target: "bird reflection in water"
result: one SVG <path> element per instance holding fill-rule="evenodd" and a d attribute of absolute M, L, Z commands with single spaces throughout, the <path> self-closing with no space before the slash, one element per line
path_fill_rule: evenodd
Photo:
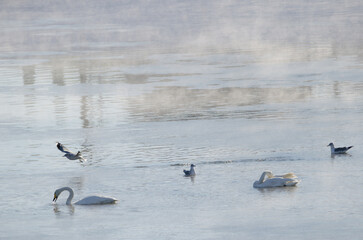
<path fill-rule="evenodd" d="M 195 176 L 190 176 L 190 179 L 193 184 L 195 180 Z"/>
<path fill-rule="evenodd" d="M 61 216 L 63 212 L 63 214 L 73 215 L 75 210 L 74 206 L 70 205 L 66 205 L 61 207 L 62 208 L 60 208 L 57 203 L 53 204 L 53 210 L 56 216 Z M 67 210 L 64 210 L 65 209 Z M 63 210 L 65 211 L 62 211 Z"/>
<path fill-rule="evenodd" d="M 348 153 L 340 154 L 331 153 L 331 159 L 335 159 L 335 157 L 339 157 L 337 158 L 344 157 L 351 157 L 352 155 Z"/>

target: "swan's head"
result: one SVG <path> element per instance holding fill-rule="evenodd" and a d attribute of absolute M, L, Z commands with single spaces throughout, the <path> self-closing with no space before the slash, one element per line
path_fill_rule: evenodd
<path fill-rule="evenodd" d="M 53 202 L 56 202 L 59 196 L 63 190 L 66 190 L 64 188 L 60 188 L 56 190 L 55 189 L 54 195 Z"/>
<path fill-rule="evenodd" d="M 272 178 L 273 176 L 272 172 L 270 171 L 264 171 L 265 175 L 269 178 Z"/>
<path fill-rule="evenodd" d="M 330 143 L 326 146 L 334 146 L 334 144 L 332 143 Z"/>
<path fill-rule="evenodd" d="M 53 203 L 54 202 L 56 202 L 60 193 L 57 189 L 54 193 Z"/>

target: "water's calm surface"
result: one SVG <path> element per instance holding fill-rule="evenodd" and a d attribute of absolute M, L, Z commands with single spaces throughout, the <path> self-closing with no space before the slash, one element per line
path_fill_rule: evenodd
<path fill-rule="evenodd" d="M 36 1 L 4 1 L 0 3 L 0 183 L 0 239 L 296 239 L 362 239 L 363 235 L 363 136 L 363 30 L 363 4 L 359 1 L 172 1 L 62 1 L 48 2 Z M 66 192 L 59 198 L 57 204 L 52 204 L 54 189 L 68 185 L 75 190 L 75 200 L 91 194 L 103 194 L 119 198 L 118 204 L 107 206 L 65 206 Z M 261 190 L 253 189 L 252 184 L 265 169 L 278 173 L 293 172 L 303 180 L 296 188 Z M 87 165 L 65 159 L 55 146 L 57 140 L 73 150 L 80 150 L 88 160 Z M 326 145 L 332 141 L 338 145 L 354 145 L 349 155 L 332 157 Z M 196 164 L 197 176 L 193 179 L 183 177 L 182 171 L 191 163 Z"/>

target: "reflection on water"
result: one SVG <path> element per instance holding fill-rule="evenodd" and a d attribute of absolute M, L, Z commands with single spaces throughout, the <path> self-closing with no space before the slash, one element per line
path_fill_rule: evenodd
<path fill-rule="evenodd" d="M 89 109 L 88 109 L 89 97 L 87 96 L 82 96 L 81 99 L 81 108 L 80 117 L 82 121 L 82 126 L 83 128 L 87 128 L 91 126 L 90 125 L 88 118 L 93 116 L 88 116 Z"/>
<path fill-rule="evenodd" d="M 91 143 L 90 142 L 87 136 L 85 136 L 83 141 L 81 144 L 81 152 L 83 157 L 87 159 L 87 162 L 83 163 L 82 162 L 82 166 L 91 165 L 98 162 L 102 161 L 102 159 L 95 159 L 94 156 L 95 152 L 99 151 L 101 151 L 97 148 Z"/>
<path fill-rule="evenodd" d="M 271 198 L 271 193 L 279 194 L 283 193 L 292 194 L 297 190 L 299 186 L 296 186 L 292 187 L 284 187 L 266 188 L 255 188 L 255 190 L 259 191 L 263 197 L 266 197 L 267 199 Z"/>
<path fill-rule="evenodd" d="M 35 67 L 34 65 L 30 65 L 28 66 L 24 66 L 22 67 L 23 73 L 23 79 L 24 85 L 31 85 L 35 83 Z"/>
<path fill-rule="evenodd" d="M 53 84 L 60 86 L 64 86 L 65 85 L 64 78 L 64 71 L 63 64 L 56 64 L 52 65 L 52 72 Z"/>
<path fill-rule="evenodd" d="M 83 190 L 84 180 L 84 176 L 78 176 L 80 177 L 76 176 L 78 177 L 73 177 L 69 179 L 69 182 L 67 186 L 73 186 L 71 187 L 77 190 L 75 191 L 78 191 Z"/>
<path fill-rule="evenodd" d="M 65 100 L 67 100 L 62 96 L 55 96 L 53 97 L 54 115 L 56 116 L 55 120 L 59 122 L 58 123 L 57 125 L 59 125 L 63 117 L 63 122 L 66 115 L 67 109 L 67 105 Z"/>
<path fill-rule="evenodd" d="M 58 216 L 62 216 L 64 214 L 70 215 L 74 215 L 75 211 L 75 209 L 73 205 L 66 205 L 59 207 L 61 206 L 57 206 L 59 205 L 55 203 L 54 205 L 53 203 L 53 210 L 55 215 Z"/>
<path fill-rule="evenodd" d="M 334 159 L 337 157 L 338 158 L 352 157 L 352 155 L 348 153 L 342 154 L 337 154 L 331 153 L 331 158 Z"/>
<path fill-rule="evenodd" d="M 130 110 L 135 117 L 141 117 L 145 120 L 173 119 L 174 120 L 187 119 L 216 118 L 233 117 L 233 108 L 228 112 L 229 107 L 237 107 L 273 103 L 287 103 L 304 100 L 311 96 L 312 92 L 311 87 L 279 88 L 230 88 L 208 89 L 192 89 L 184 87 L 166 87 L 154 90 L 153 92 L 129 99 Z M 245 116 L 263 117 L 264 113 L 259 113 L 256 110 L 252 111 L 247 111 L 237 114 L 239 118 Z M 236 109 L 234 111 L 237 112 L 240 110 Z M 223 111 L 224 107 L 227 111 Z"/>
<path fill-rule="evenodd" d="M 84 65 L 82 64 L 81 63 L 78 70 L 79 74 L 80 83 L 84 83 L 88 82 L 88 79 L 86 69 Z"/>
<path fill-rule="evenodd" d="M 114 111 L 115 107 L 128 112 L 127 118 L 119 119 L 121 121 L 147 121 L 205 119 L 211 118 L 220 119 L 231 117 L 236 118 L 279 118 L 283 119 L 296 117 L 290 109 L 276 108 L 271 105 L 307 102 L 315 98 L 328 98 L 333 97 L 342 99 L 347 102 L 353 102 L 362 95 L 363 84 L 358 81 L 359 71 L 355 73 L 349 81 L 344 79 L 337 79 L 332 82 L 322 81 L 316 78 L 329 78 L 330 76 L 322 73 L 316 74 L 313 68 L 310 73 L 304 73 L 298 68 L 296 74 L 289 71 L 285 73 L 286 69 L 282 68 L 275 73 L 271 72 L 272 77 L 268 77 L 268 81 L 264 79 L 267 75 L 253 76 L 258 79 L 253 80 L 246 76 L 242 79 L 234 79 L 237 74 L 247 74 L 240 68 L 234 68 L 230 70 L 223 65 L 223 71 L 214 79 L 205 84 L 203 76 L 210 76 L 209 69 L 197 72 L 195 68 L 187 69 L 185 73 L 181 73 L 177 68 L 168 73 L 160 68 L 146 74 L 139 74 L 121 73 L 125 66 L 112 60 L 111 66 L 107 65 L 110 60 L 100 60 L 96 66 L 72 61 L 53 61 L 50 68 L 47 64 L 36 66 L 38 74 L 35 73 L 35 65 L 22 66 L 22 78 L 24 86 L 33 85 L 38 86 L 49 83 L 51 79 L 45 80 L 46 72 L 50 69 L 53 87 L 30 89 L 28 88 L 24 97 L 24 105 L 31 111 L 38 111 L 51 103 L 36 96 L 41 95 L 53 95 L 54 117 L 57 124 L 64 123 L 71 119 L 80 119 L 79 124 L 84 128 L 90 128 L 108 123 L 110 116 L 115 115 Z M 286 78 L 279 87 L 279 81 L 273 80 L 273 76 Z M 184 80 L 192 86 L 180 86 L 180 79 Z M 96 71 L 103 66 L 107 68 L 100 73 Z M 264 67 L 261 69 L 271 71 L 273 67 Z M 269 106 L 259 110 L 258 105 L 265 105 Z M 122 101 L 127 102 L 127 106 L 122 106 Z M 77 66 L 70 66 L 75 62 Z M 115 86 L 108 86 L 111 82 Z M 110 73 L 105 73 L 108 69 Z M 57 86 L 62 88 L 53 88 Z M 295 77 L 290 81 L 291 77 Z"/>
<path fill-rule="evenodd" d="M 190 180 L 193 184 L 195 180 L 195 176 L 191 176 L 186 178 L 190 178 Z"/>
<path fill-rule="evenodd" d="M 40 110 L 38 109 L 37 108 L 37 98 L 35 94 L 25 94 L 24 97 L 24 105 L 26 108 L 26 113 L 27 115 L 31 115 L 35 114 Z"/>

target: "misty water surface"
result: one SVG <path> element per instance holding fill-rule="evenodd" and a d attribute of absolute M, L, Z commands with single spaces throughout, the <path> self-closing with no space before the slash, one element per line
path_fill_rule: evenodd
<path fill-rule="evenodd" d="M 273 239 L 359 239 L 363 237 L 362 174 L 363 64 L 363 4 L 358 1 L 95 1 L 1 1 L 0 6 L 0 152 L 0 180 L 2 187 L 0 195 L 0 239 L 100 239 Z M 109 195 L 120 199 L 116 206 L 65 206 L 65 193 L 52 205 L 54 189 L 68 185 L 75 190 L 75 200 L 93 194 Z M 295 188 L 258 190 L 251 186 L 266 168 L 277 174 L 293 172 L 303 181 Z M 76 152 L 80 150 L 88 160 L 87 164 L 66 160 L 55 146 L 57 140 Z M 338 146 L 354 145 L 349 155 L 331 156 L 326 144 L 333 142 Z M 192 163 L 196 164 L 197 176 L 192 179 L 183 177 L 182 171 Z"/>

